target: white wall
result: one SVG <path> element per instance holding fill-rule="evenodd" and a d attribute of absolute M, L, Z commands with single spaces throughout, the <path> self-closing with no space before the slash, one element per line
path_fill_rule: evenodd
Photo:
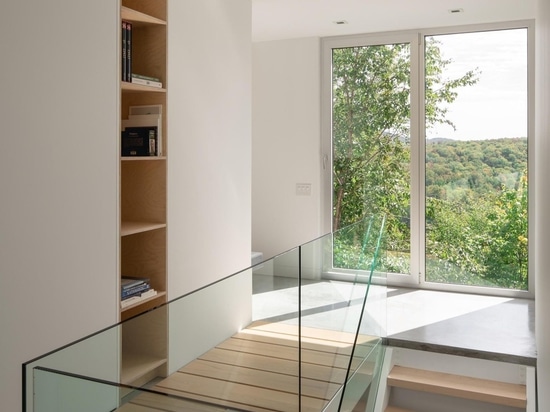
<path fill-rule="evenodd" d="M 117 318 L 116 285 L 118 236 L 117 231 L 118 106 L 117 3 L 110 0 L 86 1 L 82 0 L 22 1 L 3 1 L 0 7 L 0 51 L 1 55 L 0 106 L 1 143 L 0 160 L 0 399 L 2 411 L 21 411 L 21 363 L 115 322 Z"/>
<path fill-rule="evenodd" d="M 253 43 L 252 146 L 252 248 L 264 253 L 264 258 L 268 258 L 313 239 L 322 234 L 320 230 L 320 85 L 320 41 L 317 37 L 300 39 Z M 296 183 L 311 183 L 311 196 L 296 196 Z"/>
<path fill-rule="evenodd" d="M 172 299 L 250 266 L 251 238 L 251 193 L 251 0 L 197 0 L 183 2 L 173 1 L 169 3 L 168 128 L 168 271 L 169 298 Z"/>
<path fill-rule="evenodd" d="M 535 186 L 535 217 L 536 221 L 535 238 L 536 310 L 536 332 L 538 353 L 537 366 L 539 411 L 546 411 L 550 410 L 550 347 L 550 323 L 548 319 L 550 312 L 550 277 L 547 272 L 550 265 L 550 217 L 548 210 L 550 203 L 550 186 L 547 179 L 550 174 L 550 163 L 548 159 L 550 152 L 550 119 L 548 115 L 550 108 L 550 0 L 537 0 L 537 13 L 536 28 L 537 32 L 536 45 L 536 92 L 536 115 Z"/>

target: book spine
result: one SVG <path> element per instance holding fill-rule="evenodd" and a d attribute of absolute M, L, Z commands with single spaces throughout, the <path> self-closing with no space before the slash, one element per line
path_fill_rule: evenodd
<path fill-rule="evenodd" d="M 128 290 L 140 287 L 144 287 L 142 286 L 147 285 L 150 283 L 147 281 L 135 281 L 135 282 L 121 286 L 121 290 Z"/>
<path fill-rule="evenodd" d="M 149 138 L 148 136 L 149 142 L 149 155 L 151 156 L 155 156 L 157 155 L 156 142 L 157 138 L 156 137 L 156 130 L 154 129 L 150 129 L 149 132 Z"/>
<path fill-rule="evenodd" d="M 132 24 L 127 22 L 127 52 L 126 77 L 129 82 L 132 80 L 131 74 L 132 72 L 132 60 L 133 56 L 132 49 L 133 44 L 132 33 Z"/>
<path fill-rule="evenodd" d="M 147 284 L 140 287 L 137 287 L 130 290 L 126 290 L 121 292 L 121 298 L 123 299 L 136 295 L 140 294 L 150 289 L 150 286 L 151 285 Z"/>
<path fill-rule="evenodd" d="M 121 296 L 123 297 L 147 290 L 151 287 L 150 286 L 147 282 L 143 284 L 139 285 L 128 288 L 123 288 L 121 291 Z"/>
<path fill-rule="evenodd" d="M 127 33 L 126 26 L 126 22 L 122 20 L 121 39 L 121 51 L 122 55 L 121 64 L 121 80 L 123 81 L 127 81 L 126 75 L 127 71 L 126 65 L 127 61 L 126 57 L 127 51 L 126 37 Z"/>

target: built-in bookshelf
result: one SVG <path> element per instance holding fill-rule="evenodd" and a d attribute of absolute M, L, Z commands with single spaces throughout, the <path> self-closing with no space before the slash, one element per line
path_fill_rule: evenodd
<path fill-rule="evenodd" d="M 147 278 L 151 289 L 156 293 L 152 296 L 133 300 L 131 304 L 119 304 L 120 319 L 124 321 L 165 303 L 167 298 L 167 234 L 167 192 L 167 145 L 166 108 L 167 80 L 166 76 L 167 38 L 167 0 L 121 0 L 120 16 L 121 22 L 121 80 L 120 85 L 121 146 L 125 120 L 129 119 L 132 107 L 152 106 L 161 107 L 159 128 L 162 132 L 162 139 L 156 140 L 157 155 L 145 156 L 123 156 L 121 151 L 120 174 L 120 277 L 138 277 Z M 122 327 L 121 346 L 121 382 L 126 383 L 141 383 L 166 373 L 167 355 L 167 321 L 165 311 L 161 310 L 125 322 Z M 131 73 L 153 79 L 157 87 L 133 83 Z M 128 51 L 125 35 L 132 39 Z M 125 30 L 126 25 L 131 29 L 131 38 Z M 122 301 L 120 281 L 118 298 Z"/>

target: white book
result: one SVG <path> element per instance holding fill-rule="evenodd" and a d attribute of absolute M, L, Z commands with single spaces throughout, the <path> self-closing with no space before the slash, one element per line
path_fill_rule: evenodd
<path fill-rule="evenodd" d="M 138 78 L 135 78 L 133 77 L 131 82 L 135 84 L 145 85 L 148 86 L 158 88 L 162 88 L 162 83 L 156 81 Z"/>
<path fill-rule="evenodd" d="M 122 300 L 120 304 L 122 309 L 137 303 L 144 300 L 152 297 L 158 295 L 157 291 L 153 289 L 149 289 L 149 290 L 145 292 L 140 295 L 129 298 L 128 299 Z"/>
<path fill-rule="evenodd" d="M 130 106 L 129 109 L 129 115 L 151 115 L 155 114 L 161 117 L 162 113 L 162 104 L 159 104 L 155 105 L 144 105 Z"/>
<path fill-rule="evenodd" d="M 146 299 L 157 295 L 157 291 L 153 289 L 149 289 L 149 290 L 141 294 L 140 297 L 142 299 Z"/>
<path fill-rule="evenodd" d="M 133 305 L 141 300 L 141 296 L 133 296 L 135 297 L 128 298 L 124 300 L 122 300 L 120 304 L 122 309 L 123 308 Z"/>

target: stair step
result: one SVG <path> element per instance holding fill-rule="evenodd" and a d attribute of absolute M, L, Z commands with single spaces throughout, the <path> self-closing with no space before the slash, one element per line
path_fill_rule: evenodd
<path fill-rule="evenodd" d="M 387 378 L 387 384 L 390 386 L 450 396 L 508 406 L 520 408 L 525 408 L 527 403 L 525 385 L 507 383 L 483 379 L 445 373 L 424 370 L 399 366 L 394 366 Z"/>

